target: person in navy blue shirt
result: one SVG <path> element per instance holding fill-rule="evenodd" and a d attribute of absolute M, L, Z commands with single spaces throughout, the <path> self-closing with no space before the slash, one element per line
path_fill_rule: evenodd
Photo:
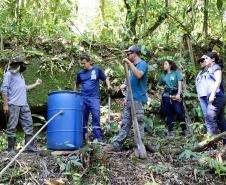
<path fill-rule="evenodd" d="M 109 90 L 111 90 L 111 88 L 110 83 L 105 74 L 100 68 L 91 65 L 91 60 L 89 55 L 82 55 L 80 58 L 80 65 L 84 68 L 78 72 L 76 76 L 76 83 L 74 87 L 74 90 L 78 90 L 80 89 L 82 94 L 83 100 L 83 107 L 84 105 L 83 114 L 83 125 L 84 139 L 87 139 L 88 127 L 89 114 L 91 113 L 92 117 L 92 130 L 94 135 L 94 139 L 98 139 L 98 142 L 103 143 L 100 124 L 100 105 L 99 84 L 99 80 L 105 81 Z"/>

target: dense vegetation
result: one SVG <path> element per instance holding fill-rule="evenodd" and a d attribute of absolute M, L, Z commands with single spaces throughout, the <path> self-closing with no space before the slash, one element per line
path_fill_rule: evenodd
<path fill-rule="evenodd" d="M 204 138 L 205 128 L 198 104 L 194 84 L 194 80 L 199 68 L 196 61 L 200 56 L 210 50 L 214 50 L 218 52 L 221 58 L 221 63 L 224 64 L 226 59 L 225 13 L 226 5 L 223 0 L 184 0 L 180 1 L 162 0 L 95 0 L 89 2 L 95 9 L 82 8 L 81 1 L 67 0 L 0 0 L 0 78 L 2 78 L 5 66 L 11 58 L 17 55 L 24 55 L 30 63 L 29 68 L 25 73 L 26 83 L 32 83 L 38 78 L 43 79 L 44 83 L 40 88 L 29 94 L 29 100 L 35 113 L 42 114 L 36 116 L 37 122 L 42 122 L 46 113 L 47 96 L 49 92 L 64 89 L 72 89 L 76 72 L 80 69 L 78 61 L 81 54 L 85 52 L 91 55 L 95 64 L 107 71 L 114 90 L 112 96 L 116 99 L 113 104 L 114 113 L 123 108 L 119 102 L 123 95 L 118 89 L 124 78 L 124 71 L 121 62 L 124 56 L 123 50 L 134 44 L 141 47 L 143 57 L 149 62 L 149 90 L 150 99 L 146 109 L 146 128 L 149 132 L 156 148 L 164 154 L 165 150 L 161 149 L 168 142 L 163 139 L 165 133 L 163 120 L 158 117 L 156 113 L 160 103 L 161 91 L 155 87 L 162 72 L 162 59 L 167 58 L 175 60 L 185 76 L 184 93 L 185 104 L 187 109 L 187 114 L 191 120 L 194 136 L 190 139 L 173 143 L 174 147 L 189 149 Z M 180 156 L 179 167 L 182 166 L 183 160 L 188 159 L 195 165 L 203 159 L 197 168 L 200 177 L 204 178 L 203 171 L 209 166 L 213 169 L 218 169 L 214 172 L 220 177 L 225 176 L 226 169 L 224 165 L 218 161 L 206 157 L 205 161 L 201 155 L 185 150 Z M 56 159 L 61 167 L 60 172 L 68 171 L 64 175 L 78 181 L 84 174 L 77 171 L 77 167 L 81 165 L 77 158 L 69 159 Z M 96 169 L 102 175 L 101 179 L 104 184 L 109 182 L 106 174 L 110 174 L 106 165 L 101 166 L 100 159 L 97 155 L 97 164 L 93 161 L 90 172 L 91 180 L 96 178 L 92 171 Z M 152 164 L 146 166 L 145 169 L 158 176 L 171 168 L 163 162 L 156 166 Z M 106 113 L 107 92 L 105 88 L 101 87 L 102 109 L 102 116 Z M 6 148 L 4 134 L 0 140 L 1 147 Z M 65 168 L 69 160 L 74 162 L 71 168 Z M 102 155 L 98 147 L 94 146 L 93 151 Z M 94 11 L 94 16 L 89 17 L 88 11 Z M 114 129 L 117 133 L 118 125 L 116 120 Z M 136 163 L 138 159 L 131 158 L 132 163 Z M 113 135 L 106 137 L 112 142 Z M 150 182 L 154 182 L 153 178 L 148 178 Z M 18 171 L 18 179 L 22 176 Z M 179 158 L 174 156 L 174 160 Z M 204 183 L 200 179 L 200 184 Z"/>

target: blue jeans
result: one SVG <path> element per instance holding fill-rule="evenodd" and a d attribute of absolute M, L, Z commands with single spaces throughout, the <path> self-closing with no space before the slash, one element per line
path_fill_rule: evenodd
<path fill-rule="evenodd" d="M 203 115 L 205 122 L 206 122 L 207 109 L 208 105 L 208 100 L 207 96 L 203 96 L 205 97 L 200 97 L 198 98 L 199 100 Z"/>
<path fill-rule="evenodd" d="M 218 129 L 222 132 L 226 131 L 226 125 L 224 115 L 224 107 L 226 103 L 226 98 L 223 96 L 218 96 L 214 99 L 213 103 L 209 103 L 207 108 L 206 123 L 207 127 L 207 131 L 210 136 L 216 134 Z"/>
<path fill-rule="evenodd" d="M 90 98 L 84 97 L 86 98 L 83 98 L 83 130 L 84 136 L 87 132 L 88 134 L 88 125 L 89 115 L 91 112 L 92 118 L 92 123 L 91 121 L 92 126 L 92 130 L 94 135 L 94 139 L 97 139 L 102 138 L 101 130 L 100 125 L 100 99 L 94 98 Z"/>
<path fill-rule="evenodd" d="M 185 122 L 185 114 L 183 104 L 184 103 L 173 100 L 169 100 L 171 99 L 168 97 L 162 97 L 163 105 L 166 112 L 166 122 L 169 131 L 172 131 L 174 126 L 173 122 L 173 118 L 175 114 L 180 122 Z M 186 127 L 185 123 L 182 123 L 181 126 L 182 130 L 185 130 L 186 128 Z"/>

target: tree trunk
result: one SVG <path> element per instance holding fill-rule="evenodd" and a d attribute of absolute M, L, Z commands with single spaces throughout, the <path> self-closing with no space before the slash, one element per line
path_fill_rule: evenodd
<path fill-rule="evenodd" d="M 146 31 L 146 27 L 147 15 L 147 0 L 144 0 L 144 17 L 143 21 L 144 29 L 144 33 Z"/>
<path fill-rule="evenodd" d="M 195 65 L 196 67 L 195 62 L 192 46 L 192 43 L 190 38 L 187 34 L 186 36 L 186 39 L 189 51 L 190 58 L 192 62 L 194 65 L 194 67 Z M 196 71 L 196 68 L 195 69 Z"/>
<path fill-rule="evenodd" d="M 105 0 L 100 0 L 100 8 L 101 14 L 101 18 L 104 23 L 105 20 L 105 9 L 104 11 L 105 4 Z"/>
<path fill-rule="evenodd" d="M 205 35 L 206 38 L 208 35 L 208 0 L 204 0 L 204 16 L 203 27 L 203 31 Z"/>
<path fill-rule="evenodd" d="M 1 33 L 0 37 L 1 35 L 0 46 L 0 50 L 4 50 L 3 38 L 3 34 Z"/>
<path fill-rule="evenodd" d="M 131 30 L 135 37 L 136 37 L 136 28 L 139 12 L 139 10 L 140 0 L 137 0 L 136 3 L 135 12 L 133 16 L 132 17 L 132 18 L 130 22 L 130 26 Z"/>
<path fill-rule="evenodd" d="M 102 36 L 104 36 L 106 31 L 105 26 L 104 24 L 105 24 L 105 8 L 104 10 L 105 4 L 105 0 L 100 0 L 100 4 L 99 8 L 100 6 L 101 16 L 101 22 L 104 23 L 103 25 L 104 25 L 102 29 L 101 30 Z"/>
<path fill-rule="evenodd" d="M 15 14 L 16 24 L 18 27 L 19 22 L 20 10 L 20 8 L 21 0 L 16 0 L 16 5 Z"/>
<path fill-rule="evenodd" d="M 146 37 L 152 34 L 164 21 L 168 16 L 168 12 L 166 12 L 162 15 L 161 13 L 157 19 L 157 21 L 150 27 L 144 32 L 143 37 Z M 168 7 L 169 1 L 167 0 L 165 0 L 165 5 L 164 9 Z"/>
<path fill-rule="evenodd" d="M 140 0 L 136 0 L 135 8 L 135 12 L 134 13 L 131 11 L 131 7 L 127 0 L 124 0 L 124 3 L 126 7 L 127 11 L 126 20 L 127 24 L 131 31 L 133 35 L 133 37 L 134 35 L 136 40 L 136 27 L 139 14 L 140 2 Z"/>
<path fill-rule="evenodd" d="M 128 0 L 124 0 L 124 3 L 127 10 L 126 17 L 126 23 L 128 20 L 129 14 L 131 14 L 131 8 L 128 2 L 126 1 Z"/>

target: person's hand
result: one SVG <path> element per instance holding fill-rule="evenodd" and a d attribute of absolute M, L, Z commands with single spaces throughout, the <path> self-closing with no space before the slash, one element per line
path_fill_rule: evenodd
<path fill-rule="evenodd" d="M 123 101 L 123 106 L 125 107 L 127 105 L 127 101 L 125 97 Z"/>
<path fill-rule="evenodd" d="M 181 98 L 180 95 L 181 94 L 178 94 L 174 97 L 179 100 Z"/>
<path fill-rule="evenodd" d="M 125 63 L 129 64 L 132 62 L 127 58 L 124 58 L 123 61 L 123 62 L 127 62 Z"/>
<path fill-rule="evenodd" d="M 8 104 L 5 104 L 4 102 L 3 106 L 3 110 L 4 114 L 8 114 L 9 110 L 9 108 Z"/>
<path fill-rule="evenodd" d="M 179 97 L 179 98 L 176 96 L 170 96 L 170 100 L 172 100 L 180 102 L 183 100 Z"/>
<path fill-rule="evenodd" d="M 37 85 L 41 85 L 43 83 L 41 79 L 37 79 L 35 84 Z"/>
<path fill-rule="evenodd" d="M 126 85 L 124 84 L 122 84 L 119 88 L 119 90 L 123 90 L 126 89 Z"/>
<path fill-rule="evenodd" d="M 110 85 L 108 88 L 108 93 L 111 97 L 112 93 L 112 87 Z"/>
<path fill-rule="evenodd" d="M 211 93 L 210 97 L 209 98 L 209 103 L 212 103 L 214 101 L 215 97 L 216 96 Z"/>

